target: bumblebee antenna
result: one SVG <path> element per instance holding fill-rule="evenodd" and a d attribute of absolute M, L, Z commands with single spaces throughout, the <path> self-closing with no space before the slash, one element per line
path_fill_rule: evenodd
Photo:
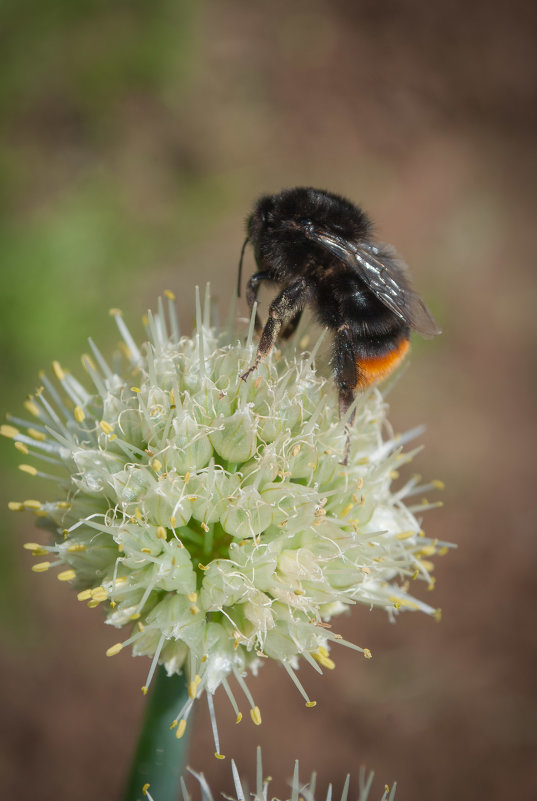
<path fill-rule="evenodd" d="M 249 241 L 249 236 L 247 236 L 242 246 L 238 270 L 237 296 L 237 297 L 241 297 L 241 284 L 242 268 L 243 258 L 246 246 Z"/>

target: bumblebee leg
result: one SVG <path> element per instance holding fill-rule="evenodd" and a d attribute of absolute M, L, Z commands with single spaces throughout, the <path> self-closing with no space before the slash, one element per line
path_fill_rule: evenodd
<path fill-rule="evenodd" d="M 288 339 L 295 331 L 300 321 L 302 313 L 302 308 L 289 322 L 279 336 L 283 339 Z"/>
<path fill-rule="evenodd" d="M 345 416 L 353 402 L 356 388 L 359 382 L 359 375 L 355 349 L 348 325 L 344 324 L 337 329 L 335 337 L 332 363 L 333 365 L 335 382 L 338 389 L 340 419 Z M 354 410 L 346 423 L 346 445 L 342 464 L 347 465 L 350 448 L 350 432 L 355 416 Z"/>
<path fill-rule="evenodd" d="M 274 345 L 281 327 L 287 319 L 292 318 L 301 312 L 307 300 L 307 283 L 301 278 L 284 288 L 269 306 L 269 317 L 263 329 L 259 343 L 255 360 L 253 364 L 241 377 L 244 381 L 254 371 L 262 359 L 266 357 Z"/>
<path fill-rule="evenodd" d="M 246 298 L 250 309 L 252 309 L 257 298 L 261 283 L 264 281 L 273 281 L 272 274 L 268 271 L 254 273 L 247 282 L 246 291 Z M 259 334 L 263 327 L 259 316 L 256 310 L 255 321 L 255 329 Z"/>

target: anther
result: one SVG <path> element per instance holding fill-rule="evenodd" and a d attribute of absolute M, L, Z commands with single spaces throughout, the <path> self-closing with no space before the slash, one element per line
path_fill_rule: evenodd
<path fill-rule="evenodd" d="M 16 427 L 6 424 L 0 425 L 0 434 L 5 437 L 12 439 L 19 435 L 19 431 Z"/>
<path fill-rule="evenodd" d="M 57 576 L 58 581 L 70 581 L 76 578 L 76 573 L 74 569 L 71 569 L 60 572 Z"/>

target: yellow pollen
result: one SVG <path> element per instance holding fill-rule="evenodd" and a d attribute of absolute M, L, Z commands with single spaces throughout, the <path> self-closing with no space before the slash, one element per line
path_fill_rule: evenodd
<path fill-rule="evenodd" d="M 187 726 L 187 722 L 185 719 L 181 719 L 178 724 L 177 727 L 176 735 L 175 735 L 177 739 L 181 739 L 183 736 L 185 732 Z"/>
<path fill-rule="evenodd" d="M 435 567 L 434 563 L 428 560 L 419 560 L 422 567 L 429 572 L 433 571 Z"/>
<path fill-rule="evenodd" d="M 369 648 L 364 648 L 363 652 L 364 658 L 369 659 L 373 658 L 372 657 L 372 653 Z"/>
<path fill-rule="evenodd" d="M 45 572 L 51 567 L 51 563 L 48 561 L 44 562 L 42 562 L 32 566 L 32 571 L 40 573 L 41 572 Z"/>
<path fill-rule="evenodd" d="M 5 437 L 12 439 L 19 435 L 19 431 L 16 427 L 6 424 L 0 425 L 0 434 Z"/>
<path fill-rule="evenodd" d="M 352 503 L 348 503 L 344 508 L 341 513 L 341 514 L 344 518 L 354 507 L 354 504 Z"/>
<path fill-rule="evenodd" d="M 162 469 L 162 464 L 158 459 L 154 459 L 152 463 L 152 467 L 155 472 L 160 472 Z"/>
<path fill-rule="evenodd" d="M 130 388 L 132 392 L 139 393 L 141 393 L 141 389 L 140 388 L 136 386 L 133 386 Z"/>
<path fill-rule="evenodd" d="M 79 423 L 83 422 L 85 418 L 85 413 L 81 406 L 77 405 L 75 407 L 73 412 L 75 420 Z"/>
<path fill-rule="evenodd" d="M 169 729 L 172 730 L 177 727 L 179 721 L 175 720 L 170 724 Z"/>
<path fill-rule="evenodd" d="M 434 545 L 430 545 L 422 548 L 416 553 L 416 556 L 421 557 L 431 556 L 435 554 L 436 552 L 436 546 Z"/>
<path fill-rule="evenodd" d="M 413 601 L 407 598 L 400 598 L 396 596 L 390 596 L 389 600 L 394 604 L 395 608 L 399 609 L 401 606 L 416 610 L 419 609 L 419 605 Z"/>
<path fill-rule="evenodd" d="M 57 576 L 58 581 L 70 581 L 76 578 L 76 574 L 75 570 L 71 569 L 60 572 Z"/>
<path fill-rule="evenodd" d="M 171 290 L 167 289 L 165 289 L 164 292 L 164 294 L 169 300 L 174 301 L 175 301 L 175 295 Z"/>
<path fill-rule="evenodd" d="M 156 534 L 157 538 L 164 540 L 168 539 L 167 538 L 167 536 L 166 529 L 162 526 L 158 526 L 156 530 Z"/>
<path fill-rule="evenodd" d="M 18 467 L 21 471 L 33 476 L 37 475 L 38 471 L 37 470 L 34 466 L 25 464 L 20 464 Z"/>
<path fill-rule="evenodd" d="M 14 444 L 15 448 L 20 452 L 25 455 L 28 455 L 29 451 L 29 450 L 25 444 L 21 442 L 17 441 Z"/>
<path fill-rule="evenodd" d="M 36 417 L 40 417 L 40 413 L 39 409 L 35 403 L 31 400 L 26 400 L 23 405 L 29 413 Z"/>
<path fill-rule="evenodd" d="M 239 712 L 236 719 L 235 724 L 237 724 L 241 722 L 243 717 L 242 715 L 243 714 Z"/>
<path fill-rule="evenodd" d="M 443 490 L 445 489 L 445 485 L 443 481 L 439 480 L 433 480 L 431 483 L 433 484 L 434 488 L 439 490 Z"/>
<path fill-rule="evenodd" d="M 151 554 L 151 549 L 146 547 L 145 547 L 141 549 L 141 552 L 145 554 Z"/>
<path fill-rule="evenodd" d="M 109 434 L 113 433 L 113 427 L 109 422 L 103 420 L 99 422 L 99 425 L 104 434 Z"/>
<path fill-rule="evenodd" d="M 396 539 L 401 540 L 405 540 L 415 535 L 416 532 L 412 531 L 404 531 L 406 532 L 401 532 L 397 534 L 396 535 Z"/>
<path fill-rule="evenodd" d="M 205 522 L 201 522 L 200 526 L 205 533 L 209 532 L 210 528 Z"/>
<path fill-rule="evenodd" d="M 67 548 L 67 551 L 71 553 L 81 552 L 85 552 L 86 550 L 86 545 L 82 543 L 77 543 L 72 545 Z"/>
<path fill-rule="evenodd" d="M 145 685 L 140 688 L 142 693 L 144 696 L 147 695 L 148 691 L 149 688 Z"/>
<path fill-rule="evenodd" d="M 188 694 L 191 699 L 193 699 L 196 697 L 197 689 L 201 681 L 201 677 L 197 674 L 196 674 L 195 678 L 190 681 L 188 688 Z"/>
<path fill-rule="evenodd" d="M 142 788 L 142 793 L 147 796 L 147 792 L 150 786 L 150 783 L 145 783 Z"/>
<path fill-rule="evenodd" d="M 40 544 L 33 542 L 28 542 L 23 544 L 23 548 L 27 550 L 33 551 L 40 550 L 42 546 Z"/>
<path fill-rule="evenodd" d="M 317 702 L 315 701 L 309 701 L 304 705 L 308 708 L 314 708 L 317 704 Z"/>
<path fill-rule="evenodd" d="M 261 725 L 262 721 L 261 717 L 261 713 L 258 706 L 254 706 L 250 711 L 250 714 L 251 718 L 255 725 Z"/>
<path fill-rule="evenodd" d="M 183 479 L 186 486 L 189 483 L 191 475 L 190 471 L 187 471 L 184 476 L 184 479 Z"/>
<path fill-rule="evenodd" d="M 12 511 L 23 511 L 24 509 L 24 504 L 20 502 L 13 501 L 9 501 L 11 502 L 8 502 L 8 509 Z"/>
<path fill-rule="evenodd" d="M 77 599 L 80 601 L 86 601 L 91 599 L 92 594 L 92 590 L 91 589 L 87 589 L 82 591 L 77 594 Z"/>
<path fill-rule="evenodd" d="M 427 589 L 428 591 L 432 591 L 434 589 L 436 580 L 434 577 L 431 577 L 431 578 L 428 584 Z"/>
<path fill-rule="evenodd" d="M 33 510 L 32 513 L 37 517 L 48 517 L 48 513 L 43 509 L 41 510 Z"/>
<path fill-rule="evenodd" d="M 106 652 L 106 656 L 109 657 L 116 655 L 123 649 L 123 644 L 121 643 L 117 643 L 107 649 Z"/>
<path fill-rule="evenodd" d="M 190 606 L 190 611 L 192 615 L 196 615 L 200 610 L 198 606 L 194 604 Z"/>
<path fill-rule="evenodd" d="M 331 658 L 327 657 L 318 657 L 318 660 L 321 665 L 327 669 L 332 670 L 335 668 L 335 663 Z"/>
<path fill-rule="evenodd" d="M 87 603 L 88 608 L 96 608 L 101 602 L 101 600 L 92 599 Z"/>
<path fill-rule="evenodd" d="M 442 612 L 440 608 L 439 608 L 435 610 L 434 615 L 436 621 L 439 622 L 441 621 L 442 617 Z"/>
<path fill-rule="evenodd" d="M 52 364 L 52 369 L 54 373 L 54 374 L 59 381 L 63 381 L 64 377 L 65 379 L 65 374 L 59 362 L 57 361 L 53 361 Z"/>
<path fill-rule="evenodd" d="M 135 621 L 139 619 L 141 616 L 141 614 L 139 613 L 133 613 L 133 614 L 129 616 L 129 620 Z"/>
<path fill-rule="evenodd" d="M 109 311 L 109 315 L 112 316 L 122 316 L 122 312 L 121 309 L 117 308 L 110 308 Z"/>
<path fill-rule="evenodd" d="M 411 576 L 412 580 L 416 580 L 418 578 L 419 574 L 419 568 L 417 568 Z"/>
<path fill-rule="evenodd" d="M 82 364 L 84 368 L 88 371 L 91 370 L 95 370 L 95 365 L 90 355 L 88 354 L 83 354 L 81 358 Z"/>
<path fill-rule="evenodd" d="M 215 752 L 214 756 L 218 759 L 221 760 L 225 759 L 225 755 Z"/>
<path fill-rule="evenodd" d="M 202 563 L 198 563 L 198 567 L 199 569 L 204 571 L 208 570 L 208 566 L 203 565 Z"/>
<path fill-rule="evenodd" d="M 190 603 L 194 603 L 196 602 L 198 597 L 197 592 L 192 592 L 187 595 L 187 598 Z"/>

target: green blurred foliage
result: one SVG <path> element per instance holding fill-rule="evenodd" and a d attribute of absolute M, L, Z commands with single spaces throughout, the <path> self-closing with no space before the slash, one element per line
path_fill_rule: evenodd
<path fill-rule="evenodd" d="M 143 275 L 173 256 L 185 240 L 192 242 L 201 234 L 201 221 L 216 213 L 219 195 L 217 179 L 194 175 L 170 141 L 167 152 L 147 154 L 156 158 L 150 172 L 142 165 L 144 128 L 156 124 L 146 113 L 154 108 L 157 121 L 180 107 L 188 86 L 201 4 L 192 0 L 166 0 L 123 2 L 13 0 L 2 4 L 0 99 L 0 247 L 3 283 L 0 298 L 0 329 L 2 410 L 19 414 L 23 398 L 38 385 L 38 371 L 58 357 L 72 369 L 87 346 L 87 335 L 102 331 L 108 306 L 129 306 Z M 10 626 L 23 637 L 24 602 L 22 588 L 14 586 L 17 575 L 14 539 L 0 535 L 0 586 L 8 603 Z M 39 494 L 14 468 L 21 456 L 5 442 L 0 451 L 2 471 L 2 506 L 13 496 Z M 30 527 L 31 522 L 3 514 L 2 531 Z M 116 340 L 110 322 L 106 344 Z"/>

